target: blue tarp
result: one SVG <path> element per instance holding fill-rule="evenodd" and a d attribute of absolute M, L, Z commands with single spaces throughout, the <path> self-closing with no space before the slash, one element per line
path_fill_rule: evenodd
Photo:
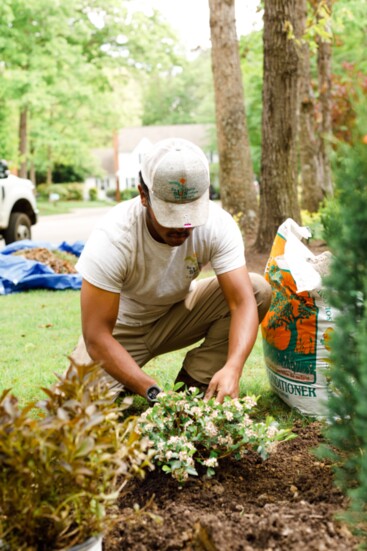
<path fill-rule="evenodd" d="M 26 259 L 20 256 L 15 256 L 11 253 L 21 250 L 35 248 L 45 248 L 51 250 L 58 250 L 70 253 L 79 257 L 84 246 L 84 242 L 76 241 L 73 245 L 63 242 L 58 246 L 48 242 L 41 241 L 21 240 L 13 243 L 7 246 L 0 251 L 0 295 L 2 295 L 34 289 L 51 289 L 55 290 L 74 289 L 80 289 L 82 279 L 80 274 L 57 274 L 48 266 L 40 262 Z"/>

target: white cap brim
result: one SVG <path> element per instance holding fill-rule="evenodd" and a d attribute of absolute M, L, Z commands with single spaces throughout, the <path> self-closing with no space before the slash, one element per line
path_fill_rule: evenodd
<path fill-rule="evenodd" d="M 160 225 L 169 228 L 189 228 L 204 225 L 208 219 L 209 211 L 209 190 L 196 200 L 185 203 L 176 203 L 164 201 L 160 199 L 152 192 L 150 192 L 150 201 L 155 217 Z"/>

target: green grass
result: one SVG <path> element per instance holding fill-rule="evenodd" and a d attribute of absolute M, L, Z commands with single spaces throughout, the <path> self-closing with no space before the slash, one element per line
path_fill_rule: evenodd
<path fill-rule="evenodd" d="M 8 295 L 0 297 L 1 357 L 1 369 L 0 390 L 7 388 L 12 388 L 14 393 L 22 403 L 43 395 L 38 387 L 49 386 L 55 381 L 55 372 L 62 373 L 68 365 L 67 357 L 73 349 L 80 333 L 79 291 L 55 291 L 41 290 Z"/>
<path fill-rule="evenodd" d="M 0 391 L 10 387 L 22 405 L 29 401 L 44 397 L 41 386 L 50 387 L 56 380 L 55 373 L 62 374 L 69 364 L 68 357 L 74 348 L 81 332 L 79 301 L 79 291 L 58 291 L 40 290 L 8 295 L 0 297 L 1 357 L 1 366 Z M 260 417 L 269 413 L 289 427 L 295 419 L 303 418 L 287 406 L 271 391 L 267 376 L 263 354 L 260 331 L 255 346 L 246 364 L 240 384 L 241 394 L 248 394 L 260 397 L 258 410 Z M 153 359 L 143 368 L 154 377 L 161 386 L 172 385 L 181 365 L 187 349 L 182 349 Z M 145 400 L 137 398 L 136 405 L 138 410 L 146 406 Z"/>
<path fill-rule="evenodd" d="M 115 202 L 111 201 L 98 201 L 100 200 L 92 201 L 59 201 L 55 203 L 52 203 L 46 200 L 38 199 L 37 204 L 40 216 L 48 215 L 61 214 L 66 214 L 71 212 L 75 210 L 75 209 L 88 208 L 111 207 L 115 205 Z"/>

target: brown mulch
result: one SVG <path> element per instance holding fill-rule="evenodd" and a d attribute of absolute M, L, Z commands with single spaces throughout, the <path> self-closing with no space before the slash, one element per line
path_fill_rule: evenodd
<path fill-rule="evenodd" d="M 29 260 L 34 260 L 50 267 L 55 273 L 62 274 L 73 274 L 77 272 L 74 266 L 74 262 L 72 258 L 74 256 L 67 253 L 63 253 L 53 252 L 45 248 L 34 248 L 32 249 L 26 249 L 18 251 L 14 254 L 18 256 L 22 256 Z"/>
<path fill-rule="evenodd" d="M 148 473 L 143 481 L 131 480 L 120 500 L 122 519 L 104 541 L 104 551 L 126 550 L 143 551 L 157 550 L 162 551 L 246 551 L 261 550 L 294 551 L 350 551 L 357 548 L 357 541 L 346 526 L 336 519 L 336 514 L 346 506 L 346 499 L 333 483 L 331 465 L 326 461 L 321 461 L 311 452 L 322 442 L 321 423 L 315 422 L 304 428 L 298 421 L 293 430 L 299 436 L 295 439 L 279 444 L 274 453 L 263 463 L 253 452 L 241 461 L 222 460 L 215 476 L 210 479 L 192 477 L 182 488 L 171 476 L 158 469 Z"/>

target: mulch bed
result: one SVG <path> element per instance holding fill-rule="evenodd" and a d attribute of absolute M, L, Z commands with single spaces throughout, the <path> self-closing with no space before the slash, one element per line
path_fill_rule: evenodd
<path fill-rule="evenodd" d="M 319 460 L 311 451 L 322 442 L 321 423 L 315 422 L 303 428 L 298 421 L 293 430 L 299 435 L 296 439 L 280 444 L 270 458 L 263 462 L 253 453 L 241 461 L 223 460 L 214 477 L 209 479 L 193 477 L 182 487 L 170 476 L 157 469 L 149 473 L 143 481 L 131 480 L 119 503 L 122 519 L 104 540 L 104 551 L 130 550 L 139 551 L 157 550 L 162 551 L 250 551 L 254 550 L 315 551 L 349 551 L 356 549 L 357 541 L 346 526 L 336 519 L 335 515 L 346 507 L 346 499 L 334 485 L 331 466 L 328 462 Z"/>

